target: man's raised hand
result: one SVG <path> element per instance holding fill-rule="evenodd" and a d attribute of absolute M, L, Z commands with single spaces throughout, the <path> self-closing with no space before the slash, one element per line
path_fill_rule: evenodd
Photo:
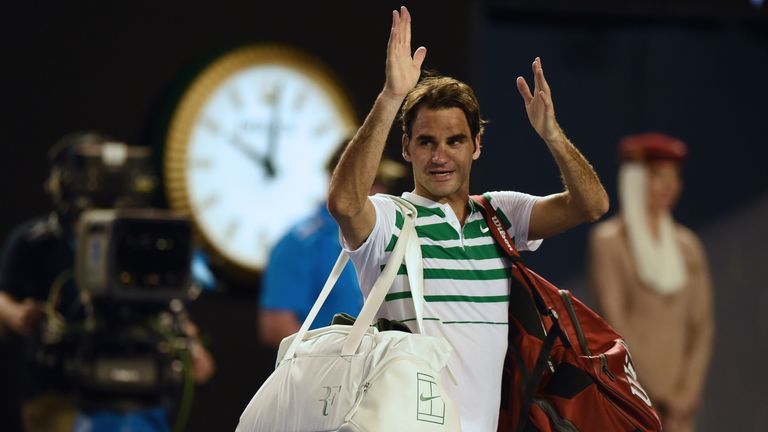
<path fill-rule="evenodd" d="M 411 17 L 406 7 L 402 6 L 399 11 L 392 11 L 392 25 L 387 48 L 386 77 L 384 92 L 393 97 L 404 98 L 410 90 L 414 88 L 419 79 L 422 64 L 426 55 L 426 48 L 421 46 L 411 56 Z"/>
<path fill-rule="evenodd" d="M 534 76 L 534 92 L 532 94 L 526 80 L 520 75 L 516 81 L 517 87 L 524 101 L 526 110 L 530 123 L 542 139 L 548 142 L 558 138 L 562 133 L 556 121 L 554 108 L 551 95 L 551 91 L 544 76 L 541 61 L 538 56 L 532 64 L 532 68 Z"/>

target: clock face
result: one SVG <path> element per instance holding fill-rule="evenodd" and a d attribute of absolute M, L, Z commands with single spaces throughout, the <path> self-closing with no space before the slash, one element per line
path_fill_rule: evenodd
<path fill-rule="evenodd" d="M 264 55 L 263 47 L 252 47 L 251 51 L 244 49 L 233 52 L 241 56 L 234 66 L 230 60 L 228 71 L 217 73 L 203 95 L 189 94 L 197 97 L 186 124 L 176 128 L 177 122 L 172 123 L 166 160 L 169 191 L 172 205 L 189 211 L 200 235 L 214 251 L 238 266 L 250 270 L 263 269 L 270 249 L 290 225 L 313 212 L 326 198 L 328 179 L 325 167 L 329 157 L 355 125 L 349 104 L 340 97 L 341 93 L 319 67 L 286 55 L 287 49 L 271 50 L 271 55 Z M 228 65 L 226 56 L 218 64 Z M 172 171 L 177 177 L 170 179 Z"/>

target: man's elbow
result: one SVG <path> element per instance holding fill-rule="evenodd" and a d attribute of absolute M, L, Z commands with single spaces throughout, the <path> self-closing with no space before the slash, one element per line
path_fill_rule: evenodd
<path fill-rule="evenodd" d="M 584 218 L 586 222 L 595 222 L 608 212 L 610 205 L 609 199 L 607 194 L 603 193 L 602 196 L 589 206 L 584 212 Z"/>
<path fill-rule="evenodd" d="M 608 194 L 603 194 L 598 203 L 593 209 L 589 216 L 590 216 L 590 222 L 595 222 L 605 215 L 608 211 L 611 206 L 611 202 L 608 198 Z"/>
<path fill-rule="evenodd" d="M 364 204 L 352 199 L 340 195 L 332 192 L 328 195 L 327 205 L 328 211 L 336 220 L 347 219 L 354 217 L 362 211 Z"/>

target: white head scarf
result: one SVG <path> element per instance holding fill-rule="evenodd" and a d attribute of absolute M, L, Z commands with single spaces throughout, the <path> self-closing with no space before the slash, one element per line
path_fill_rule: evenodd
<path fill-rule="evenodd" d="M 688 277 L 684 259 L 675 235 L 673 218 L 669 212 L 665 212 L 660 216 L 659 239 L 654 238 L 650 230 L 648 221 L 647 200 L 648 175 L 646 165 L 641 162 L 626 162 L 619 168 L 619 195 L 622 217 L 627 230 L 631 253 L 641 281 L 660 294 L 672 294 L 681 290 Z"/>

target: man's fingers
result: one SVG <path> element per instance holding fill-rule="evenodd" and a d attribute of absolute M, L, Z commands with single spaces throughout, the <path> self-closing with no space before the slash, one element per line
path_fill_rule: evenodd
<path fill-rule="evenodd" d="M 394 22 L 395 21 L 394 14 L 394 10 L 393 13 L 393 19 L 392 26 L 390 30 L 390 32 L 389 39 L 387 45 L 387 50 L 390 51 L 394 43 L 396 36 L 396 28 Z"/>
<path fill-rule="evenodd" d="M 401 22 L 401 18 L 397 10 L 392 10 L 393 17 L 391 33 L 391 42 L 394 47 L 400 43 L 401 33 L 402 33 L 400 27 Z"/>
<path fill-rule="evenodd" d="M 424 46 L 420 46 L 414 53 L 413 58 L 413 60 L 416 66 L 420 69 L 423 62 L 426 56 L 427 50 Z"/>
<path fill-rule="evenodd" d="M 540 78 L 540 67 L 539 58 L 537 57 L 532 64 L 532 68 L 534 83 L 534 94 L 538 94 L 539 91 L 542 90 L 542 86 Z"/>
<path fill-rule="evenodd" d="M 540 90 L 544 91 L 548 95 L 550 95 L 550 89 L 544 75 L 541 60 L 538 56 L 536 59 L 538 63 L 538 70 L 536 74 L 538 81 Z"/>
<path fill-rule="evenodd" d="M 398 28 L 400 20 L 400 16 L 397 10 L 393 10 L 392 13 L 392 27 L 393 31 Z"/>
<path fill-rule="evenodd" d="M 400 13 L 402 19 L 403 27 L 403 42 L 410 51 L 411 35 L 411 18 L 410 14 L 408 10 L 405 6 L 401 6 Z"/>
<path fill-rule="evenodd" d="M 521 95 L 526 105 L 530 103 L 533 98 L 529 87 L 527 83 L 523 77 L 519 76 L 516 80 L 516 84 L 519 92 Z"/>

